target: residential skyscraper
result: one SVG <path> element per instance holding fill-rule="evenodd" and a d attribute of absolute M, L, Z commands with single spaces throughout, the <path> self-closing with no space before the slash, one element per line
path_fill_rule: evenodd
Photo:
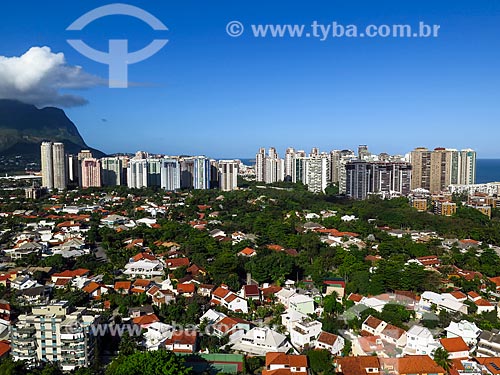
<path fill-rule="evenodd" d="M 319 193 L 324 192 L 328 184 L 328 155 L 326 154 L 312 153 L 310 157 L 307 160 L 308 165 L 307 170 L 307 182 L 308 190 L 314 193 Z"/>
<path fill-rule="evenodd" d="M 81 184 L 82 188 L 97 187 L 101 187 L 101 161 L 94 158 L 86 158 L 81 161 L 82 174 L 81 172 L 82 177 Z"/>
<path fill-rule="evenodd" d="M 63 143 L 42 142 L 41 147 L 41 156 L 42 178 L 42 186 L 51 189 L 63 190 L 67 188 L 67 172 L 66 174 L 67 164 L 66 157 Z"/>
<path fill-rule="evenodd" d="M 366 199 L 369 194 L 380 194 L 383 198 L 409 194 L 411 191 L 411 174 L 412 168 L 409 163 L 401 162 L 371 162 L 364 160 L 353 160 L 346 163 L 346 194 L 353 199 Z"/>
<path fill-rule="evenodd" d="M 130 188 L 134 188 L 139 189 L 148 187 L 148 163 L 146 159 L 134 159 L 129 160 L 127 171 L 127 186 Z"/>
<path fill-rule="evenodd" d="M 220 160 L 219 163 L 219 177 L 220 189 L 223 191 L 230 191 L 238 189 L 238 182 L 237 178 L 238 176 L 239 162 L 236 160 Z"/>
<path fill-rule="evenodd" d="M 295 152 L 294 148 L 288 148 L 286 151 L 285 155 L 284 166 L 284 181 L 286 181 L 291 182 L 292 180 L 294 164 Z"/>
<path fill-rule="evenodd" d="M 175 191 L 181 189 L 180 165 L 178 159 L 171 158 L 161 159 L 161 188 L 167 191 Z"/>
<path fill-rule="evenodd" d="M 426 148 L 417 148 L 410 153 L 410 158 L 413 168 L 412 189 L 422 188 L 428 190 L 432 193 L 436 193 L 447 189 L 450 184 L 462 184 L 466 181 L 470 181 L 475 182 L 476 154 L 474 151 L 469 149 L 461 151 L 443 148 L 437 148 L 431 151 Z"/>
<path fill-rule="evenodd" d="M 266 152 L 265 148 L 260 148 L 257 154 L 256 155 L 256 162 L 255 166 L 256 180 L 258 182 L 263 182 L 265 181 L 266 159 Z"/>
<path fill-rule="evenodd" d="M 103 186 L 119 186 L 123 183 L 122 179 L 123 175 L 123 162 L 121 158 L 117 157 L 106 157 L 101 159 L 101 168 L 102 182 L 101 180 Z"/>
<path fill-rule="evenodd" d="M 54 188 L 53 166 L 52 147 L 52 142 L 43 142 L 41 145 L 41 156 L 42 182 L 42 186 L 50 190 Z"/>

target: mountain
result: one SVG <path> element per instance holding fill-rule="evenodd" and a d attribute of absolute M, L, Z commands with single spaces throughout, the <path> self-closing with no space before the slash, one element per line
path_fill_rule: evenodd
<path fill-rule="evenodd" d="M 66 153 L 75 154 L 84 149 L 90 149 L 96 157 L 101 157 L 105 155 L 101 151 L 90 148 L 83 139 L 74 123 L 68 118 L 63 110 L 57 108 L 51 107 L 40 109 L 32 105 L 13 100 L 0 99 L 0 156 L 20 155 L 26 157 L 31 157 L 40 158 L 40 144 L 44 141 L 55 141 L 64 143 Z"/>

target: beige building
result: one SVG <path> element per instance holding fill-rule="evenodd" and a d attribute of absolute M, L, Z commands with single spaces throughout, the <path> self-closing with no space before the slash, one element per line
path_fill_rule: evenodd
<path fill-rule="evenodd" d="M 412 189 L 422 188 L 428 190 L 432 193 L 436 193 L 447 189 L 450 185 L 463 184 L 474 184 L 476 177 L 476 152 L 470 149 L 459 151 L 453 149 L 437 148 L 431 151 L 426 148 L 417 148 L 410 153 L 410 160 L 413 167 L 412 185 Z"/>
<path fill-rule="evenodd" d="M 33 308 L 31 314 L 18 316 L 18 322 L 11 327 L 11 334 L 12 356 L 14 360 L 25 360 L 29 366 L 33 366 L 41 362 L 52 362 L 59 363 L 64 371 L 70 371 L 80 367 L 86 367 L 90 365 L 94 357 L 95 338 L 91 335 L 90 328 L 97 318 L 86 313 L 85 309 L 81 308 L 71 311 L 64 300 L 60 302 L 54 302 L 47 306 Z"/>

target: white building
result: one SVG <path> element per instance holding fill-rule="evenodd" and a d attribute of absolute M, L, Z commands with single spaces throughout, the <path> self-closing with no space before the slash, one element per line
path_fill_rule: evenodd
<path fill-rule="evenodd" d="M 164 275 L 164 265 L 158 260 L 154 260 L 144 259 L 137 261 L 131 261 L 125 265 L 125 269 L 123 273 L 128 276 L 134 278 L 150 278 Z"/>
<path fill-rule="evenodd" d="M 322 350 L 327 350 L 334 356 L 340 356 L 345 346 L 345 340 L 340 336 L 325 332 L 321 332 L 318 338 L 317 337 L 315 348 Z"/>
<path fill-rule="evenodd" d="M 474 347 L 477 345 L 478 339 L 481 334 L 481 330 L 473 323 L 465 320 L 458 322 L 451 322 L 449 326 L 446 329 L 447 334 L 447 338 L 451 338 L 460 337 L 470 346 Z"/>
<path fill-rule="evenodd" d="M 274 331 L 269 328 L 256 327 L 247 332 L 247 333 L 235 341 L 235 342 L 232 346 L 232 350 L 250 355 L 263 356 L 269 352 L 276 352 L 287 353 L 292 347 L 285 336 Z"/>
<path fill-rule="evenodd" d="M 457 301 L 456 299 L 448 298 L 446 296 L 433 292 L 427 292 L 422 293 L 421 299 L 419 303 L 419 308 L 425 312 L 431 311 L 433 305 L 435 305 L 438 312 L 444 310 L 453 313 L 459 313 L 468 314 L 468 307 L 463 303 Z"/>
<path fill-rule="evenodd" d="M 238 189 L 238 183 L 237 178 L 238 176 L 239 162 L 235 160 L 222 160 L 218 162 L 219 166 L 219 179 L 220 189 L 223 191 L 230 191 Z"/>
<path fill-rule="evenodd" d="M 313 346 L 316 340 L 322 332 L 322 323 L 318 321 L 314 320 L 310 318 L 307 318 L 295 323 L 292 328 L 290 332 L 290 339 L 292 344 L 298 348 L 303 349 L 307 346 Z"/>
<path fill-rule="evenodd" d="M 403 354 L 408 355 L 428 355 L 432 354 L 434 350 L 440 347 L 439 343 L 433 336 L 431 332 L 427 328 L 416 325 L 411 328 L 407 333 L 407 344 L 404 350 Z"/>

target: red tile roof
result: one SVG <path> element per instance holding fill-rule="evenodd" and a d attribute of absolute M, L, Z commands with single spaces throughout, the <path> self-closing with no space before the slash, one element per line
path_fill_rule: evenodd
<path fill-rule="evenodd" d="M 335 335 L 327 332 L 321 332 L 320 336 L 318 337 L 317 341 L 323 343 L 327 345 L 332 346 L 334 345 L 338 338 L 339 337 Z"/>
<path fill-rule="evenodd" d="M 146 315 L 138 317 L 133 319 L 133 323 L 137 325 L 143 326 L 144 325 L 149 325 L 160 321 L 158 317 L 154 314 L 149 314 L 151 315 Z"/>
<path fill-rule="evenodd" d="M 440 339 L 441 344 L 445 350 L 449 352 L 450 353 L 462 352 L 466 352 L 470 351 L 468 346 L 465 342 L 462 337 L 457 337 L 455 338 L 446 338 Z"/>
<path fill-rule="evenodd" d="M 177 292 L 181 294 L 186 294 L 184 293 L 191 294 L 195 292 L 195 285 L 191 283 L 186 283 L 182 284 L 178 284 L 177 287 Z"/>

